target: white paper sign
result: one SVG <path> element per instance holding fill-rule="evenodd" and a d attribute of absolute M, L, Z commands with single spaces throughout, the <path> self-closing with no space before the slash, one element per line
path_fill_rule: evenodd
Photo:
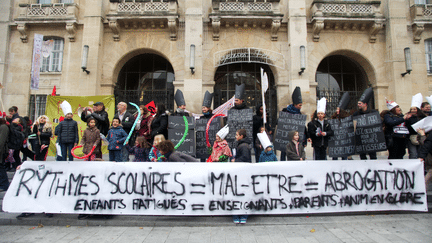
<path fill-rule="evenodd" d="M 317 213 L 394 210 L 427 211 L 427 206 L 422 163 L 418 160 L 372 161 L 328 161 L 276 162 L 254 164 L 246 163 L 153 163 L 73 162 L 25 162 L 16 173 L 3 201 L 3 210 L 7 212 L 36 212 L 59 213 L 151 215 L 220 215 Z"/>

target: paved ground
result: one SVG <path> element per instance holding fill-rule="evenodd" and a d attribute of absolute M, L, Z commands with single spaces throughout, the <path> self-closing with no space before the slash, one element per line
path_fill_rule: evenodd
<path fill-rule="evenodd" d="M 184 227 L 178 220 L 170 221 L 168 216 L 166 220 L 167 225 L 151 226 L 140 225 L 133 227 L 105 226 L 69 226 L 65 224 L 61 226 L 38 225 L 24 226 L 0 226 L 0 242 L 117 242 L 171 242 L 175 243 L 188 242 L 279 242 L 359 242 L 432 242 L 432 214 L 423 213 L 419 214 L 365 215 L 359 216 L 293 216 L 265 217 L 261 216 L 251 217 L 246 225 L 233 225 L 229 217 L 197 217 L 183 218 Z M 197 224 L 205 222 L 205 226 L 189 226 L 194 220 Z"/>

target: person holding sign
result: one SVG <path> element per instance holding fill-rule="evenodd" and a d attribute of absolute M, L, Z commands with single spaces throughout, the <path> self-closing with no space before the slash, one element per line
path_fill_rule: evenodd
<path fill-rule="evenodd" d="M 188 117 L 190 116 L 188 112 L 186 112 L 186 105 L 184 97 L 182 91 L 178 89 L 176 92 L 175 96 L 174 98 L 178 108 L 176 110 L 173 114 L 172 116 L 184 116 Z"/>
<path fill-rule="evenodd" d="M 403 116 L 401 109 L 397 103 L 393 101 L 388 101 L 386 98 L 386 102 L 388 110 L 382 112 L 385 126 L 384 131 L 387 143 L 387 146 L 389 154 L 388 159 L 402 159 L 406 152 L 406 144 L 409 133 L 408 129 L 405 124 L 406 120 L 407 120 L 412 116 L 409 113 Z"/>
<path fill-rule="evenodd" d="M 211 106 L 214 94 L 215 93 L 211 93 L 207 91 L 206 90 L 205 95 L 203 100 L 202 109 L 203 116 L 199 117 L 201 118 L 205 118 L 209 119 L 213 116 Z"/>
<path fill-rule="evenodd" d="M 229 158 L 233 156 L 226 140 L 225 139 L 229 132 L 229 128 L 228 125 L 227 125 L 220 129 L 216 135 L 216 139 L 213 146 L 211 155 L 207 161 L 208 162 L 228 162 Z"/>
<path fill-rule="evenodd" d="M 326 103 L 326 99 L 324 97 L 317 101 L 317 109 L 315 112 L 311 122 L 308 123 L 308 127 L 309 135 L 312 141 L 312 146 L 314 149 L 314 160 L 327 160 L 327 156 L 326 153 L 328 145 L 328 138 L 334 134 L 329 123 L 327 119 L 325 119 Z"/>
<path fill-rule="evenodd" d="M 297 85 L 292 94 L 292 101 L 293 103 L 287 106 L 287 108 L 282 109 L 282 112 L 286 112 L 292 114 L 303 114 L 301 113 L 302 105 L 302 98 L 300 86 L 299 88 Z M 304 147 L 306 147 L 307 143 L 307 133 L 306 128 L 305 126 L 304 133 L 304 138 L 301 142 Z M 286 159 L 286 153 L 285 151 L 281 151 L 280 161 L 285 161 Z"/>
<path fill-rule="evenodd" d="M 368 114 L 372 112 L 375 112 L 375 110 L 370 109 L 369 105 L 368 105 L 370 101 L 373 96 L 373 91 L 372 86 L 364 91 L 358 102 L 358 110 L 355 112 L 354 112 L 353 116 L 357 116 L 365 114 Z M 370 152 L 368 153 L 371 160 L 376 160 L 377 158 L 377 156 L 376 152 Z M 360 153 L 360 158 L 361 160 L 365 160 L 367 159 L 366 154 L 367 153 Z"/>

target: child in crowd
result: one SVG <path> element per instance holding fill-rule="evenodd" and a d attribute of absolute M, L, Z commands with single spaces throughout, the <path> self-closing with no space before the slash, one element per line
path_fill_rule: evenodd
<path fill-rule="evenodd" d="M 134 157 L 133 162 L 148 162 L 149 160 L 149 155 L 151 146 L 143 136 L 140 136 L 136 138 L 134 147 L 130 147 L 127 143 L 126 148 L 127 148 L 129 153 L 132 154 L 134 154 Z"/>
<path fill-rule="evenodd" d="M 245 129 L 238 129 L 235 137 L 237 142 L 237 146 L 236 150 L 235 157 L 232 161 L 233 162 L 247 162 L 251 163 L 251 152 L 249 146 L 249 142 L 247 138 L 246 139 L 247 134 Z M 249 215 L 233 215 L 233 222 L 236 224 L 246 224 L 248 216 Z"/>
<path fill-rule="evenodd" d="M 78 127 L 77 122 L 73 120 L 73 114 L 71 106 L 67 101 L 63 101 L 63 102 L 60 106 L 65 116 L 64 120 L 60 122 L 57 126 L 55 130 L 55 134 L 59 138 L 57 140 L 61 148 L 62 160 L 65 162 L 68 156 L 69 161 L 73 161 L 73 156 L 71 152 L 73 147 L 77 146 L 79 140 L 78 131 Z"/>
<path fill-rule="evenodd" d="M 109 159 L 110 161 L 121 162 L 123 144 L 126 139 L 128 135 L 122 128 L 120 119 L 118 117 L 114 117 L 112 121 L 112 126 L 108 132 L 107 137 L 107 139 L 109 143 L 108 147 L 109 153 Z"/>
<path fill-rule="evenodd" d="M 81 141 L 81 145 L 83 145 L 83 153 L 86 154 L 90 153 L 94 145 L 95 146 L 96 146 L 94 150 L 90 156 L 85 159 L 85 161 L 94 161 L 96 157 L 96 154 L 101 153 L 101 143 L 100 132 L 98 128 L 96 126 L 96 119 L 92 117 L 87 120 L 87 127 L 83 134 Z"/>
<path fill-rule="evenodd" d="M 273 162 L 278 161 L 276 156 L 273 150 L 273 146 L 269 138 L 265 132 L 263 133 L 258 133 L 257 136 L 258 139 L 261 143 L 263 149 L 264 147 L 264 149 L 261 153 L 259 158 L 259 162 Z"/>
<path fill-rule="evenodd" d="M 294 130 L 288 133 L 288 137 L 290 141 L 287 145 L 286 148 L 287 160 L 299 160 L 303 161 L 306 159 L 305 156 L 304 146 L 299 142 L 299 132 Z"/>
<path fill-rule="evenodd" d="M 211 155 L 207 161 L 208 162 L 228 162 L 230 157 L 232 157 L 232 154 L 227 142 L 225 139 L 229 132 L 229 128 L 227 124 L 226 126 L 219 130 L 217 134 L 216 135 L 216 139 L 213 146 Z"/>
<path fill-rule="evenodd" d="M 165 138 L 163 134 L 159 134 L 154 137 L 153 146 L 150 151 L 149 156 L 148 154 L 149 160 L 149 161 L 154 162 L 160 162 L 162 161 L 161 158 L 162 155 L 158 149 L 156 148 L 159 143 L 165 141 Z"/>

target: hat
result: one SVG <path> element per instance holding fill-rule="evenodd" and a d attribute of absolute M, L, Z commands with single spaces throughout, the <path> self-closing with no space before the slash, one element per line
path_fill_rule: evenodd
<path fill-rule="evenodd" d="M 258 133 L 257 136 L 258 137 L 263 148 L 265 149 L 270 146 L 272 146 L 272 143 L 271 143 L 269 138 L 266 133 Z"/>
<path fill-rule="evenodd" d="M 98 105 L 104 106 L 104 103 L 102 102 L 97 102 L 92 105 L 94 106 L 100 106 Z"/>
<path fill-rule="evenodd" d="M 421 107 L 421 105 L 423 101 L 423 98 L 421 93 L 418 93 L 412 97 L 411 106 L 412 107 L 417 107 L 419 110 Z"/>
<path fill-rule="evenodd" d="M 373 88 L 371 87 L 369 88 L 367 88 L 363 93 L 359 100 L 360 101 L 364 103 L 369 103 L 369 102 L 373 95 Z"/>
<path fill-rule="evenodd" d="M 428 97 L 426 97 L 427 102 L 431 105 L 432 105 L 432 95 Z"/>
<path fill-rule="evenodd" d="M 303 103 L 302 100 L 301 90 L 300 87 L 296 86 L 296 87 L 293 92 L 292 95 L 292 100 L 293 104 L 298 104 Z"/>
<path fill-rule="evenodd" d="M 235 88 L 235 99 L 238 99 L 243 100 L 244 98 L 245 84 L 243 83 L 239 85 L 236 85 Z"/>
<path fill-rule="evenodd" d="M 174 98 L 177 105 L 177 106 L 186 105 L 185 100 L 183 94 L 181 90 L 177 89 L 176 93 Z"/>
<path fill-rule="evenodd" d="M 204 97 L 202 106 L 207 107 L 209 107 L 210 109 L 212 102 L 212 98 L 213 100 L 214 93 L 209 93 L 211 92 L 206 91 Z"/>
<path fill-rule="evenodd" d="M 229 129 L 228 125 L 225 125 L 223 128 L 218 131 L 216 135 L 218 135 L 222 140 L 225 139 L 225 138 L 228 134 L 229 133 Z"/>
<path fill-rule="evenodd" d="M 347 92 L 345 92 L 342 96 L 339 103 L 337 107 L 338 107 L 342 110 L 346 110 L 346 109 L 348 106 L 350 99 L 349 93 Z"/>
<path fill-rule="evenodd" d="M 317 113 L 320 112 L 321 112 L 325 113 L 326 111 L 326 98 L 324 97 L 322 98 L 321 99 L 317 101 Z"/>
<path fill-rule="evenodd" d="M 397 102 L 387 100 L 387 97 L 386 99 L 386 104 L 388 109 L 390 110 L 397 106 L 399 105 L 396 103 Z"/>
<path fill-rule="evenodd" d="M 65 116 L 70 113 L 73 114 L 71 105 L 66 100 L 64 101 L 60 104 L 60 108 L 61 108 Z"/>

